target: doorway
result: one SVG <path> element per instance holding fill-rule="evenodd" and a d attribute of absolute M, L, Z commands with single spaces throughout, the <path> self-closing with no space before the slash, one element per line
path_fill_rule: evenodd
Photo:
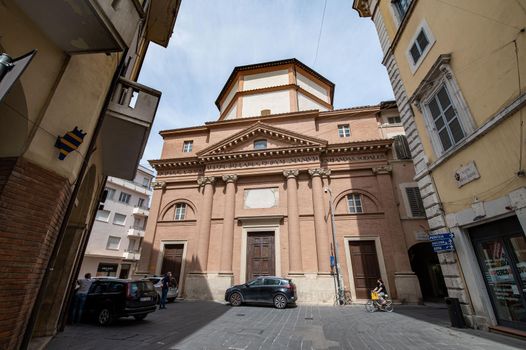
<path fill-rule="evenodd" d="M 259 276 L 271 276 L 275 275 L 275 251 L 274 232 L 248 232 L 247 239 L 247 264 L 246 275 L 247 281 L 251 280 Z"/>
<path fill-rule="evenodd" d="M 376 287 L 377 279 L 381 276 L 376 249 L 375 241 L 363 240 L 365 241 L 349 241 L 349 250 L 352 267 L 352 271 L 357 299 L 369 299 L 369 291 Z"/>
<path fill-rule="evenodd" d="M 443 297 L 447 296 L 447 290 L 437 254 L 433 250 L 431 242 L 422 242 L 414 245 L 408 250 L 412 271 L 414 271 L 418 278 L 423 298 L 425 301 L 442 302 L 444 301 Z"/>
<path fill-rule="evenodd" d="M 172 272 L 172 276 L 177 282 L 179 287 L 183 258 L 184 248 L 184 244 L 164 244 L 164 250 L 163 259 L 161 267 L 161 274 L 163 275 L 168 272 Z"/>
<path fill-rule="evenodd" d="M 468 229 L 479 264 L 498 323 L 501 325 L 526 331 L 526 240 L 521 226 L 516 216 Z"/>
<path fill-rule="evenodd" d="M 129 273 L 131 268 L 131 264 L 121 264 L 121 269 L 119 274 L 119 278 L 122 279 L 126 279 L 129 277 Z"/>

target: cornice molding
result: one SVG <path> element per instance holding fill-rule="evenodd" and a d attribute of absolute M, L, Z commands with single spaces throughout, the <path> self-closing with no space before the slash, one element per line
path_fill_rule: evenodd
<path fill-rule="evenodd" d="M 234 174 L 227 174 L 222 176 L 222 180 L 226 183 L 235 183 L 237 181 L 238 177 L 238 175 Z"/>
<path fill-rule="evenodd" d="M 374 167 L 372 169 L 373 173 L 376 174 L 389 174 L 392 172 L 393 168 L 391 165 L 382 165 L 384 166 Z"/>
<path fill-rule="evenodd" d="M 199 178 L 198 176 L 197 182 L 199 186 L 199 187 L 204 186 L 208 184 L 213 185 L 215 182 L 216 178 L 213 176 L 200 176 Z"/>
<path fill-rule="evenodd" d="M 309 169 L 308 171 L 312 178 L 313 177 L 318 176 L 322 177 L 326 177 L 330 176 L 331 172 L 331 170 L 326 168 L 317 168 L 313 169 Z"/>

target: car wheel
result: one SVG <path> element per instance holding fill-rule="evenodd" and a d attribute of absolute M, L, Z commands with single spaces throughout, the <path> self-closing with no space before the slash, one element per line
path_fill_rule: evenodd
<path fill-rule="evenodd" d="M 113 315 L 112 310 L 108 307 L 102 307 L 104 308 L 100 309 L 97 315 L 97 323 L 102 326 L 106 326 L 110 325 L 113 321 Z"/>
<path fill-rule="evenodd" d="M 233 306 L 240 306 L 242 303 L 242 299 L 240 294 L 241 293 L 235 292 L 231 294 L 229 298 L 230 304 Z"/>
<path fill-rule="evenodd" d="M 287 300 L 285 296 L 280 294 L 279 294 L 274 297 L 273 302 L 274 306 L 278 309 L 282 309 L 286 308 L 287 304 Z"/>
<path fill-rule="evenodd" d="M 136 315 L 134 316 L 135 320 L 140 321 L 144 320 L 146 318 L 147 314 L 139 314 L 141 315 Z"/>

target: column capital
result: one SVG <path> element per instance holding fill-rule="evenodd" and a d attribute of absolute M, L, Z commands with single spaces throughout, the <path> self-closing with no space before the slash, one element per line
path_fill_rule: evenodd
<path fill-rule="evenodd" d="M 166 187 L 166 182 L 162 181 L 152 181 L 151 184 L 152 188 L 155 190 L 159 189 L 164 190 Z"/>
<path fill-rule="evenodd" d="M 299 170 L 298 170 L 292 169 L 294 170 L 285 170 L 284 169 L 283 174 L 287 179 L 290 178 L 296 178 L 299 174 Z"/>
<path fill-rule="evenodd" d="M 326 168 L 316 168 L 312 169 L 309 169 L 308 171 L 312 178 L 313 177 L 318 176 L 322 177 L 324 176 L 328 176 L 331 174 L 331 170 Z"/>
<path fill-rule="evenodd" d="M 198 176 L 197 182 L 199 186 L 203 186 L 207 184 L 212 184 L 214 183 L 216 178 L 212 176 L 209 177 L 205 176 L 200 176 L 199 178 Z"/>
<path fill-rule="evenodd" d="M 387 174 L 391 173 L 393 168 L 392 167 L 391 165 L 383 165 L 385 166 L 373 167 L 372 169 L 373 173 L 378 175 L 379 174 Z"/>
<path fill-rule="evenodd" d="M 222 180 L 226 183 L 232 182 L 233 183 L 237 182 L 238 176 L 239 175 L 233 174 L 222 175 Z"/>

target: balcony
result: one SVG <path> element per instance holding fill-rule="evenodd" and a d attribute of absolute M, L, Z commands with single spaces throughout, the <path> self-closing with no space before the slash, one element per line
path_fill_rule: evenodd
<path fill-rule="evenodd" d="M 20 9 L 59 47 L 64 51 L 70 54 L 123 51 L 126 47 L 130 47 L 141 19 L 146 16 L 140 0 L 122 0 L 115 4 L 106 0 L 79 0 L 55 1 L 14 0 Z"/>
<path fill-rule="evenodd" d="M 150 132 L 160 98 L 162 92 L 121 77 L 114 91 L 106 112 L 101 132 L 105 175 L 116 177 L 129 180 L 133 180 Z"/>
<path fill-rule="evenodd" d="M 131 260 L 135 261 L 140 260 L 140 252 L 124 252 L 123 255 L 123 259 L 126 260 Z"/>
<path fill-rule="evenodd" d="M 145 232 L 144 228 L 140 227 L 135 227 L 131 226 L 128 230 L 128 234 L 127 232 L 128 237 L 144 237 Z"/>
<path fill-rule="evenodd" d="M 132 213 L 134 214 L 132 215 L 147 217 L 149 216 L 149 210 L 148 208 L 135 206 Z"/>

